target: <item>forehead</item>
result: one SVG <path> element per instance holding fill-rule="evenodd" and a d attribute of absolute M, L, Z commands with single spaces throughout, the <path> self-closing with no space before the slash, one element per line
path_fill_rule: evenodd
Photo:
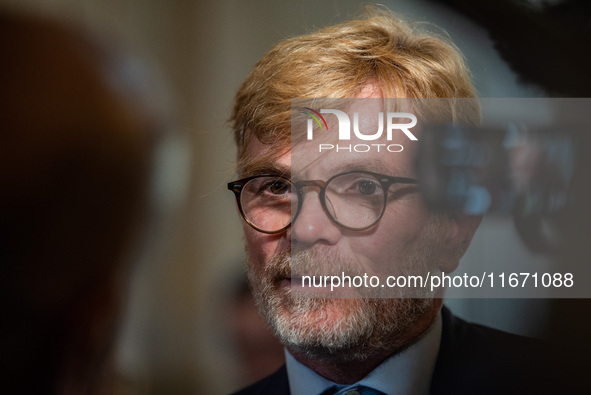
<path fill-rule="evenodd" d="M 324 136 L 316 141 L 299 143 L 293 146 L 279 147 L 262 143 L 255 139 L 248 146 L 246 152 L 246 159 L 240 170 L 241 175 L 246 176 L 268 173 L 279 174 L 301 178 L 327 179 L 333 175 L 352 170 L 361 170 L 370 171 L 392 176 L 411 177 L 416 177 L 415 164 L 418 141 L 412 141 L 400 136 L 391 140 L 381 139 L 374 141 L 366 141 L 354 138 L 346 142 L 339 142 L 334 137 Z"/>
<path fill-rule="evenodd" d="M 274 174 L 289 175 L 291 171 L 291 148 L 289 145 L 285 146 L 276 146 L 272 144 L 267 144 L 263 143 L 256 138 L 252 138 L 246 146 L 244 156 L 239 165 L 238 174 L 244 177 L 247 177 L 259 174 L 264 174 L 269 173 Z"/>
<path fill-rule="evenodd" d="M 381 139 L 373 141 L 361 140 L 352 136 L 350 140 L 342 141 L 329 137 L 319 139 L 318 141 L 301 143 L 292 147 L 290 153 L 290 167 L 293 174 L 306 178 L 327 178 L 339 173 L 352 170 L 365 170 L 393 176 L 414 177 L 415 172 L 414 166 L 417 148 L 417 142 L 404 139 L 395 139 L 391 140 Z"/>

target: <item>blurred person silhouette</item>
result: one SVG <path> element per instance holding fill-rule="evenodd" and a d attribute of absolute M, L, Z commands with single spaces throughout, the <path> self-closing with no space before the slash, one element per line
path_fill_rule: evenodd
<path fill-rule="evenodd" d="M 113 350 L 129 273 L 129 254 L 147 206 L 154 154 L 164 132 L 165 123 L 142 96 L 143 85 L 128 77 L 129 63 L 94 37 L 46 17 L 29 15 L 3 10 L 0 14 L 0 49 L 3 59 L 0 65 L 0 208 L 0 260 L 3 274 L 0 281 L 0 394 L 101 394 L 114 392 Z"/>
<path fill-rule="evenodd" d="M 584 98 L 575 105 L 573 100 L 563 109 L 564 117 L 563 122 L 573 121 L 569 116 L 588 113 L 588 104 L 584 101 L 591 96 L 591 79 L 586 77 L 591 65 L 591 51 L 581 49 L 591 47 L 591 2 L 584 0 L 558 0 L 542 2 L 511 0 L 482 0 L 477 2 L 466 0 L 432 0 L 452 8 L 486 29 L 497 51 L 519 76 L 522 83 L 535 85 L 542 88 L 545 94 L 554 98 Z M 591 158 L 587 153 L 591 144 L 591 136 L 586 127 L 568 131 L 577 145 L 576 166 L 570 194 L 576 198 L 563 210 L 548 216 L 543 222 L 539 217 L 514 219 L 522 236 L 534 237 L 532 242 L 526 243 L 530 249 L 546 252 L 558 268 L 567 263 L 574 263 L 583 267 L 587 266 L 589 237 L 591 230 L 591 210 L 587 203 L 591 198 L 591 188 L 588 180 Z M 558 343 L 563 350 L 568 350 L 568 356 L 580 371 L 579 377 L 585 377 L 587 368 L 591 363 L 591 343 L 587 339 L 591 324 L 591 320 L 585 312 L 591 311 L 591 299 L 554 299 L 549 302 L 548 324 L 544 336 Z M 576 388 L 582 393 L 589 392 L 586 382 L 581 381 Z M 554 235 L 561 235 L 558 244 L 546 235 L 551 228 Z M 575 120 L 587 124 L 586 116 L 584 121 Z"/>
<path fill-rule="evenodd" d="M 436 3 L 441 3 L 463 14 L 487 30 L 496 50 L 518 75 L 523 83 L 539 85 L 545 92 L 553 97 L 589 97 L 591 90 L 591 80 L 580 77 L 586 74 L 591 66 L 591 53 L 580 49 L 591 46 L 591 3 L 586 0 L 557 0 L 540 2 L 519 0 L 483 0 L 476 2 L 468 0 L 430 0 Z"/>
<path fill-rule="evenodd" d="M 235 283 L 230 302 L 227 318 L 230 335 L 235 349 L 238 372 L 238 384 L 244 386 L 251 384 L 263 378 L 277 370 L 285 361 L 282 345 L 274 336 L 259 313 L 252 294 L 250 290 L 246 276 L 242 275 Z"/>

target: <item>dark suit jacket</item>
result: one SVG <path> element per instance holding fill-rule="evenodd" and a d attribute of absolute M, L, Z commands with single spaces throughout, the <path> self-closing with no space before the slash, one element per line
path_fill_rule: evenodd
<path fill-rule="evenodd" d="M 562 394 L 575 393 L 574 389 L 565 387 L 562 371 L 564 360 L 559 359 L 540 341 L 469 323 L 454 316 L 445 306 L 442 310 L 442 339 L 431 386 L 431 394 L 495 394 Z M 286 368 L 284 364 L 278 371 L 262 380 L 236 393 L 238 395 L 290 395 Z"/>

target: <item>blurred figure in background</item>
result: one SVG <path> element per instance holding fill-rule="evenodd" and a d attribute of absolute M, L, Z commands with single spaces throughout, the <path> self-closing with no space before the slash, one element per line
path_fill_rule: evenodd
<path fill-rule="evenodd" d="M 283 347 L 267 326 L 263 318 L 259 313 L 249 286 L 246 276 L 242 275 L 235 285 L 231 298 L 231 304 L 228 310 L 228 326 L 236 351 L 236 359 L 238 370 L 238 385 L 245 386 L 260 380 L 277 370 L 285 361 Z"/>
<path fill-rule="evenodd" d="M 153 155 L 164 130 L 164 123 L 155 116 L 141 95 L 141 87 L 124 75 L 128 64 L 92 39 L 51 20 L 2 11 L 0 15 L 0 48 L 3 58 L 0 68 L 1 103 L 0 108 L 0 261 L 3 273 L 0 285 L 1 322 L 0 327 L 0 394 L 77 394 L 114 393 L 113 351 L 131 265 L 127 262 L 147 205 Z"/>

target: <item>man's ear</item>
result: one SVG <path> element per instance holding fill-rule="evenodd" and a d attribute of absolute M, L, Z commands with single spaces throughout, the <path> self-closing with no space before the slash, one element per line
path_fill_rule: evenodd
<path fill-rule="evenodd" d="M 469 246 L 473 236 L 481 222 L 483 216 L 468 215 L 458 212 L 448 214 L 447 230 L 443 244 L 443 249 L 439 267 L 442 272 L 449 273 L 455 270 L 459 264 L 460 260 L 465 253 Z"/>

